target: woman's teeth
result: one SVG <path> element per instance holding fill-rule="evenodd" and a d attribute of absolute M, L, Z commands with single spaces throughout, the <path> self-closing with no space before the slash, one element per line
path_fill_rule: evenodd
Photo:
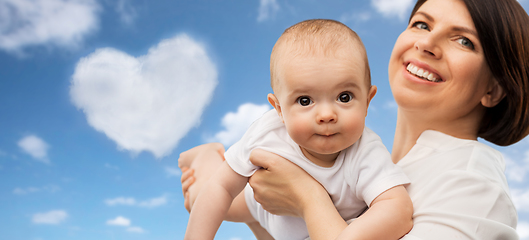
<path fill-rule="evenodd" d="M 434 75 L 435 74 L 429 72 L 429 71 L 419 68 L 416 66 L 410 63 L 409 63 L 406 70 L 412 74 L 429 81 L 434 82 L 440 82 L 441 80 Z"/>

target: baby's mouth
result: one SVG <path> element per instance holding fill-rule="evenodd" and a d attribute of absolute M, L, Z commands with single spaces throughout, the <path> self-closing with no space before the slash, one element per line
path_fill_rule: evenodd
<path fill-rule="evenodd" d="M 337 133 L 333 133 L 331 134 L 316 134 L 317 136 L 326 137 L 331 137 L 337 135 Z"/>
<path fill-rule="evenodd" d="M 427 81 L 434 82 L 441 82 L 442 80 L 439 76 L 424 69 L 420 68 L 416 66 L 411 63 L 409 63 L 406 69 L 407 69 L 408 72 L 418 77 Z"/>

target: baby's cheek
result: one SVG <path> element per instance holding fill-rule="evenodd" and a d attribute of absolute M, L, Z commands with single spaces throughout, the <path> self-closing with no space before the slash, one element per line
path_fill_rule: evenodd
<path fill-rule="evenodd" d="M 353 138 L 359 138 L 363 131 L 365 124 L 365 118 L 361 116 L 357 115 L 353 115 L 353 116 L 347 119 L 349 120 L 345 122 L 344 128 L 347 135 Z"/>
<path fill-rule="evenodd" d="M 287 130 L 292 139 L 297 142 L 302 140 L 313 134 L 310 131 L 311 128 L 307 122 L 300 120 L 294 122 L 287 125 Z"/>

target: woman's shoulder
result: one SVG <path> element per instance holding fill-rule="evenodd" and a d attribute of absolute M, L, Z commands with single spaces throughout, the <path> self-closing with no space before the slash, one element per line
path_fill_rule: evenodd
<path fill-rule="evenodd" d="M 504 189 L 508 189 L 508 186 L 505 174 L 505 161 L 502 154 L 497 150 L 483 143 L 475 141 L 474 143 L 470 145 L 471 154 L 468 160 L 467 169 L 468 172 L 474 174 L 478 174 L 484 177 L 490 181 L 501 186 Z"/>
<path fill-rule="evenodd" d="M 417 142 L 417 146 L 411 152 L 410 156 L 400 166 L 413 168 L 415 162 L 419 168 L 430 169 L 434 172 L 441 173 L 456 173 L 462 175 L 477 175 L 499 185 L 504 189 L 508 189 L 506 179 L 504 174 L 505 168 L 505 162 L 503 156 L 499 151 L 484 143 L 474 140 L 460 139 L 435 131 L 429 131 L 422 134 Z"/>
<path fill-rule="evenodd" d="M 503 168 L 505 163 L 502 154 L 497 150 L 486 144 L 476 140 L 462 139 L 458 138 L 436 131 L 428 130 L 423 133 L 417 141 L 418 148 L 427 148 L 431 150 L 430 155 L 434 156 L 439 155 L 443 156 L 446 155 L 452 156 L 451 159 L 460 162 L 468 163 L 468 168 L 471 169 L 475 167 L 479 167 L 478 165 L 484 164 L 488 165 L 494 162 L 494 166 Z"/>

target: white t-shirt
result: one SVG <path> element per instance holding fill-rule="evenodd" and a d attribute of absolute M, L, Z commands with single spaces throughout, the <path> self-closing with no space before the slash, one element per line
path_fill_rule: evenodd
<path fill-rule="evenodd" d="M 430 240 L 465 239 L 486 240 L 490 239 L 505 240 L 519 239 L 515 230 L 517 222 L 517 213 L 510 197 L 507 182 L 504 174 L 505 164 L 501 153 L 486 145 L 477 141 L 460 139 L 435 131 L 429 130 L 422 133 L 416 144 L 405 157 L 397 163 L 405 172 L 412 182 L 406 187 L 414 206 L 414 226 L 410 233 L 401 239 L 406 240 L 426 239 Z"/>
<path fill-rule="evenodd" d="M 301 167 L 325 187 L 342 217 L 346 220 L 354 218 L 364 211 L 378 195 L 395 186 L 409 183 L 408 179 L 399 167 L 392 163 L 389 153 L 378 136 L 369 129 L 365 128 L 361 138 L 354 144 L 340 153 L 332 167 L 325 168 L 314 164 L 304 156 L 299 146 L 290 137 L 275 110 L 271 110 L 265 114 L 252 125 L 241 139 L 227 150 L 225 154 L 226 161 L 234 171 L 244 176 L 251 176 L 259 167 L 250 163 L 249 157 L 252 150 L 258 148 L 275 153 L 291 161 Z M 304 221 L 300 218 L 273 215 L 267 212 L 255 201 L 251 188 L 247 187 L 245 191 L 248 208 L 256 220 L 277 240 L 283 239 L 288 240 L 304 239 L 308 237 L 308 232 Z"/>

